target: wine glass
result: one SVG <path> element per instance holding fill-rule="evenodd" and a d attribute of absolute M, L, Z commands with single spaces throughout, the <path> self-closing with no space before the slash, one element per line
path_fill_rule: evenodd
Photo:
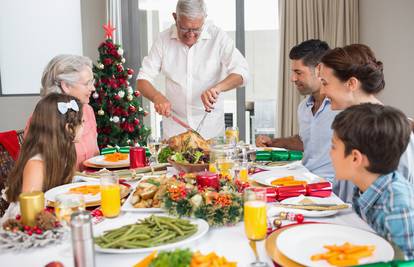
<path fill-rule="evenodd" d="M 64 194 L 60 194 L 55 197 L 55 213 L 57 217 L 57 218 L 61 223 L 63 225 L 69 225 L 72 212 L 73 213 L 79 211 L 84 211 L 86 207 L 84 197 L 82 194 L 70 193 L 66 193 Z"/>
<path fill-rule="evenodd" d="M 149 158 L 150 165 L 154 164 L 158 164 L 158 152 L 160 151 L 161 145 L 161 138 L 157 137 L 150 137 L 152 136 L 148 137 L 147 142 L 148 147 L 151 154 L 150 159 Z"/>
<path fill-rule="evenodd" d="M 254 252 L 256 258 L 255 262 L 251 263 L 250 266 L 260 267 L 265 266 L 269 265 L 265 262 L 260 261 L 258 253 L 256 247 L 256 241 L 261 241 L 265 239 L 267 230 L 266 202 L 266 188 L 247 188 L 244 193 L 244 221 L 245 231 L 246 235 L 249 240 L 249 243 Z"/>

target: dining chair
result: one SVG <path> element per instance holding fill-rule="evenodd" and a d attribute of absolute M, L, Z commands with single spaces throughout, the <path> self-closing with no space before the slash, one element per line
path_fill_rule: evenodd
<path fill-rule="evenodd" d="M 3 145 L 0 144 L 0 193 L 5 187 L 5 185 L 8 177 L 15 163 L 15 161 L 11 156 L 9 152 L 5 149 Z M 0 194 L 0 217 L 2 217 L 7 209 L 9 205 L 9 203 L 4 200 Z M 24 138 L 24 131 L 22 130 L 17 130 L 17 136 L 19 143 L 20 147 L 22 145 Z"/>

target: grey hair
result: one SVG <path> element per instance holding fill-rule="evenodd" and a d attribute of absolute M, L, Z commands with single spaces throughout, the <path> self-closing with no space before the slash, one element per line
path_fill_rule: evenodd
<path fill-rule="evenodd" d="M 41 81 L 41 85 L 40 94 L 42 97 L 47 95 L 51 93 L 63 93 L 61 86 L 62 81 L 72 84 L 78 82 L 80 78 L 79 73 L 84 70 L 85 67 L 88 67 L 92 69 L 92 61 L 87 57 L 76 55 L 66 55 L 65 54 L 56 56 L 48 63 L 43 72 Z"/>
<path fill-rule="evenodd" d="M 204 0 L 180 0 L 177 2 L 176 11 L 177 17 L 184 16 L 190 19 L 196 19 L 201 17 L 204 18 L 207 16 L 207 12 L 206 7 Z"/>

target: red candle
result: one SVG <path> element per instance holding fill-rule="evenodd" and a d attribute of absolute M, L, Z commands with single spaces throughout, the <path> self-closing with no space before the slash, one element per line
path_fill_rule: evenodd
<path fill-rule="evenodd" d="M 143 167 L 146 165 L 146 156 L 145 152 L 146 152 L 144 147 L 131 147 L 130 150 L 130 168 L 132 169 L 136 168 Z"/>
<path fill-rule="evenodd" d="M 203 189 L 207 187 L 213 188 L 214 189 L 218 191 L 220 187 L 219 178 L 218 179 L 218 174 L 206 171 L 202 172 L 199 172 L 196 176 L 196 181 L 199 188 Z"/>

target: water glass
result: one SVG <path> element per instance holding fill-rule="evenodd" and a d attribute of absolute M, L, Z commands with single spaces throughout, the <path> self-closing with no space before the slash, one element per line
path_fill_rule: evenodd
<path fill-rule="evenodd" d="M 60 194 L 55 197 L 55 213 L 57 217 L 58 220 L 64 225 L 69 225 L 72 213 L 80 211 L 84 211 L 86 206 L 85 203 L 84 196 L 81 194 L 70 193 L 66 193 L 64 194 Z"/>

